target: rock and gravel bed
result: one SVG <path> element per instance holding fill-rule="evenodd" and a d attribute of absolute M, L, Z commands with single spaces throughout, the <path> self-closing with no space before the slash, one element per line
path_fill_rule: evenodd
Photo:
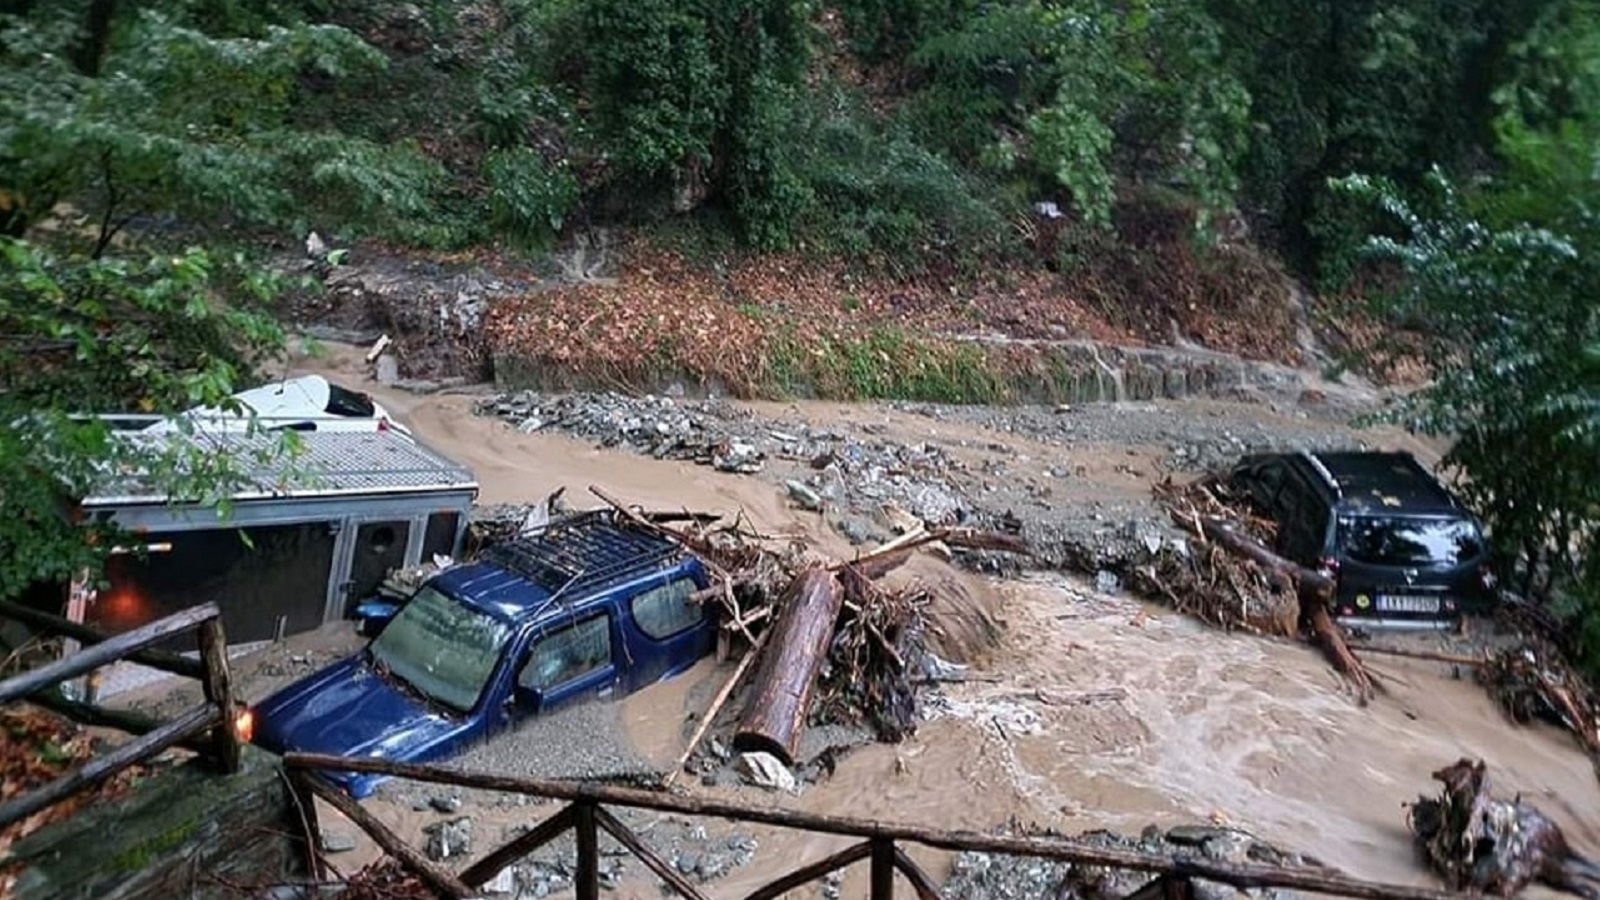
<path fill-rule="evenodd" d="M 1281 449 L 1365 448 L 1362 437 L 1325 411 L 1278 414 L 1271 426 L 1214 405 L 1136 403 L 1004 408 L 891 403 L 876 407 L 888 415 L 927 421 L 924 438 L 871 421 L 810 422 L 799 416 L 764 417 L 735 402 L 654 396 L 632 397 L 614 393 L 553 395 L 521 391 L 483 398 L 474 407 L 479 414 L 499 417 L 523 433 L 553 431 L 658 458 L 694 461 L 727 472 L 758 475 L 785 487 L 796 505 L 823 513 L 833 528 L 857 545 L 881 542 L 894 534 L 883 505 L 891 504 L 934 525 L 967 524 L 1024 534 L 1045 566 L 1089 572 L 1115 572 L 1167 542 L 1182 539 L 1149 497 L 1138 491 L 1107 492 L 1072 456 L 1092 451 L 1108 458 L 1124 446 L 1127 462 L 1106 464 L 1133 483 L 1168 474 L 1180 476 L 1227 465 L 1247 453 Z M 965 560 L 979 569 L 1002 566 L 1006 561 L 971 553 Z"/>
<path fill-rule="evenodd" d="M 965 851 L 957 857 L 942 892 L 950 900 L 1017 900 L 1043 898 L 1062 900 L 1111 900 L 1129 895 L 1155 878 L 1149 873 L 1032 858 Z M 1252 864 L 1291 867 L 1321 867 L 1314 859 L 1274 847 L 1238 829 L 1187 825 L 1164 830 L 1152 825 L 1136 838 L 1101 830 L 1079 835 L 1076 840 L 1093 846 L 1234 865 Z M 1262 900 L 1287 900 L 1296 894 L 1274 889 L 1240 890 L 1223 883 L 1195 880 L 1197 900 L 1231 900 L 1248 896 Z"/>

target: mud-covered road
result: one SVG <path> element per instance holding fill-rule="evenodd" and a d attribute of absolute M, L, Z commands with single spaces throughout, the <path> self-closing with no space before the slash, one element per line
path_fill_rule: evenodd
<path fill-rule="evenodd" d="M 924 577 L 957 580 L 1004 625 L 998 643 L 974 663 L 985 679 L 940 687 L 917 734 L 900 745 L 867 745 L 842 758 L 835 774 L 784 798 L 735 783 L 683 781 L 691 790 L 829 813 L 982 830 L 1017 821 L 1071 832 L 1104 827 L 1134 833 L 1150 823 L 1225 822 L 1362 876 L 1412 884 L 1434 883 L 1412 854 L 1401 804 L 1433 789 L 1428 773 L 1465 755 L 1486 759 L 1501 791 L 1522 794 L 1558 821 L 1582 851 L 1600 854 L 1600 788 L 1587 760 L 1562 733 L 1508 725 L 1481 689 L 1442 665 L 1395 660 L 1379 664 L 1391 691 L 1366 708 L 1354 703 L 1317 652 L 1301 645 L 1219 632 L 1080 578 L 1051 573 L 999 578 L 934 566 L 919 570 Z M 794 534 L 839 557 L 882 536 L 881 506 L 927 504 L 979 522 L 1009 514 L 1047 545 L 1111 548 L 1157 526 L 1148 498 L 1152 483 L 1269 446 L 1397 446 L 1431 458 L 1433 449 L 1395 431 L 1355 431 L 1322 410 L 1206 402 L 1050 409 L 956 409 L 906 405 L 649 403 L 611 398 L 501 400 L 466 391 L 415 397 L 367 381 L 358 351 L 333 350 L 331 356 L 294 364 L 370 390 L 428 443 L 475 470 L 485 503 L 531 503 L 562 487 L 579 503 L 592 483 L 644 507 L 741 512 L 761 531 Z M 574 758 L 625 766 L 668 766 L 724 673 L 706 662 L 689 674 L 623 701 L 533 726 L 468 756 L 463 765 L 562 776 Z M 753 888 L 783 868 L 841 847 L 840 841 L 727 825 L 643 817 L 649 840 L 696 873 L 711 855 L 717 895 Z M 481 851 L 548 814 L 548 809 L 470 793 L 455 812 L 438 789 L 387 787 L 369 803 L 418 845 L 428 825 L 468 816 Z M 749 445 L 762 459 L 759 471 L 745 475 L 648 449 L 672 435 L 681 414 L 703 423 L 694 429 Z M 263 692 L 318 660 L 280 647 L 271 666 L 255 665 L 251 689 Z M 618 874 L 618 896 L 657 896 L 633 863 Z M 825 500 L 821 511 L 802 508 L 786 481 L 801 480 Z M 334 859 L 346 872 L 374 853 L 365 845 Z M 561 886 L 560 877 L 528 877 L 527 897 Z M 655 438 L 636 440 L 606 431 L 615 420 Z M 912 854 L 943 871 L 950 858 L 930 852 Z M 1086 691 L 1115 698 L 1061 702 Z M 324 635 L 324 653 L 346 638 Z"/>

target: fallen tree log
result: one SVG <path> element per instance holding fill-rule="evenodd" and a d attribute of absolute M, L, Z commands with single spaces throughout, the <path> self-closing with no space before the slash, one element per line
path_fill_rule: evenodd
<path fill-rule="evenodd" d="M 1357 657 L 1369 654 L 1382 655 L 1436 662 L 1482 669 L 1490 663 L 1483 657 L 1423 650 L 1370 646 L 1359 646 L 1350 648 Z"/>
<path fill-rule="evenodd" d="M 1358 701 L 1364 706 L 1377 691 L 1377 684 L 1361 661 L 1354 655 L 1328 611 L 1336 584 L 1329 576 L 1306 568 L 1276 554 L 1225 521 L 1214 516 L 1185 516 L 1174 511 L 1171 519 L 1180 526 L 1194 533 L 1198 527 L 1200 536 L 1256 563 L 1280 589 L 1296 591 L 1302 618 L 1336 669 L 1351 680 L 1356 689 Z"/>
<path fill-rule="evenodd" d="M 788 765 L 793 766 L 816 678 L 828 649 L 843 602 L 843 589 L 830 570 L 813 566 L 797 575 L 782 599 L 781 608 L 768 633 L 767 645 L 752 680 L 753 690 L 734 735 L 734 747 L 740 751 L 767 751 Z"/>
<path fill-rule="evenodd" d="M 1314 596 L 1309 604 L 1302 599 L 1302 609 L 1318 642 L 1337 670 L 1350 679 L 1356 689 L 1358 701 L 1362 706 L 1371 700 L 1377 689 L 1377 684 L 1366 667 L 1351 651 L 1340 630 L 1329 614 L 1325 599 Z"/>

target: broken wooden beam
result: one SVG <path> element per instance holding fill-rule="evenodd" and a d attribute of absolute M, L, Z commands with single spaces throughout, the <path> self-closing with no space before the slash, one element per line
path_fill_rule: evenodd
<path fill-rule="evenodd" d="M 714 698 L 684 750 L 674 766 L 665 776 L 662 783 L 662 787 L 669 787 L 684 768 L 702 739 L 709 730 L 722 707 L 739 683 L 753 662 L 758 658 L 770 632 L 763 632 L 740 660 L 734 671 Z"/>
<path fill-rule="evenodd" d="M 818 566 L 805 569 L 794 579 L 780 602 L 781 608 L 768 632 L 767 645 L 752 680 L 752 694 L 735 732 L 734 746 L 741 751 L 768 751 L 787 765 L 793 766 L 815 682 L 833 636 L 844 595 L 840 584 L 831 571 Z"/>
<path fill-rule="evenodd" d="M 311 793 L 333 807 L 361 829 L 387 853 L 442 896 L 459 900 L 475 896 L 475 892 L 451 871 L 430 861 L 425 854 L 408 844 L 373 814 L 343 791 L 313 772 L 303 772 L 298 775 Z"/>

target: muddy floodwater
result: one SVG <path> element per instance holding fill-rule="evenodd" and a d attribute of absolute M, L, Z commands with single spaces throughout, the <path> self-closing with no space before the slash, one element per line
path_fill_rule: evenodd
<path fill-rule="evenodd" d="M 1480 687 L 1441 664 L 1386 658 L 1373 667 L 1389 689 L 1366 707 L 1358 706 L 1316 651 L 1288 642 L 1228 634 L 1074 579 L 1036 575 L 1022 580 L 982 580 L 979 588 L 1004 626 L 1000 641 L 966 683 L 943 685 L 927 703 L 928 720 L 902 745 L 870 745 L 845 756 L 833 776 L 786 798 L 739 786 L 706 787 L 690 776 L 682 781 L 692 791 L 817 812 L 956 828 L 988 829 L 1012 821 L 1071 832 L 1099 828 L 1136 832 L 1146 825 L 1206 821 L 1231 824 L 1360 876 L 1401 883 L 1433 884 L 1409 845 L 1402 803 L 1433 789 L 1429 773 L 1466 755 L 1485 759 L 1499 794 L 1519 793 L 1554 818 L 1581 852 L 1600 855 L 1600 793 L 1595 772 L 1567 735 L 1542 727 L 1512 727 Z M 825 552 L 845 556 L 852 551 L 817 515 L 797 512 L 770 480 L 604 450 L 558 435 L 524 435 L 495 420 L 473 416 L 468 395 L 411 396 L 365 383 L 357 352 L 298 365 L 369 389 L 430 444 L 474 469 L 486 503 L 531 501 L 565 485 L 569 499 L 583 506 L 589 483 L 647 507 L 742 511 L 759 529 L 804 537 Z M 726 673 L 706 662 L 688 675 L 642 692 L 616 705 L 624 729 L 643 757 L 666 763 L 682 750 L 686 724 Z M 753 888 L 779 871 L 843 846 L 843 840 L 752 828 L 765 849 L 709 889 L 719 895 Z M 1147 492 L 1149 483 L 1124 480 L 1103 491 Z M 913 852 L 929 865 L 942 866 L 940 853 Z M 480 812 L 504 820 L 530 811 Z M 818 415 L 840 416 L 837 406 L 818 406 Z M 1129 446 L 1129 454 L 1153 453 L 1153 448 Z M 1020 438 L 992 433 L 994 442 Z M 1244 406 L 1228 414 L 1254 415 Z"/>

